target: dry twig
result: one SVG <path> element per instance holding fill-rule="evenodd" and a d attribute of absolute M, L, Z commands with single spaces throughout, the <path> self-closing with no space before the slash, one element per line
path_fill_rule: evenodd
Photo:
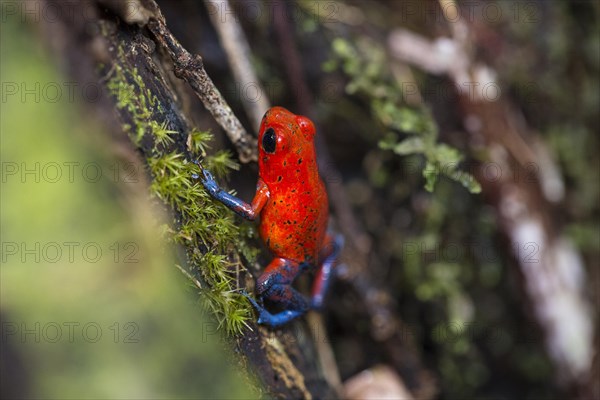
<path fill-rule="evenodd" d="M 226 54 L 234 76 L 237 82 L 244 90 L 240 90 L 241 96 L 241 101 L 246 113 L 255 129 L 258 129 L 263 115 L 270 106 L 267 95 L 258 78 L 251 63 L 251 54 L 249 45 L 245 35 L 235 15 L 230 14 L 231 6 L 228 0 L 206 0 L 206 3 L 211 21 L 217 32 Z M 245 94 L 251 85 L 256 91 L 257 97 L 251 98 Z M 222 13 L 227 9 L 227 14 Z"/>
<path fill-rule="evenodd" d="M 153 34 L 158 44 L 168 53 L 174 64 L 174 72 L 176 76 L 186 81 L 198 96 L 206 108 L 225 131 L 227 135 L 237 149 L 240 161 L 245 163 L 257 160 L 256 141 L 252 135 L 248 134 L 204 69 L 201 56 L 190 54 L 179 42 L 168 29 L 161 14 L 148 22 L 148 27 Z"/>

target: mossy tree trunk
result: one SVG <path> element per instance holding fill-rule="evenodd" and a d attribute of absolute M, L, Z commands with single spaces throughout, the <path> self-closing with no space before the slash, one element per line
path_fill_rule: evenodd
<path fill-rule="evenodd" d="M 196 157 L 191 141 L 194 132 L 189 119 L 183 112 L 183 103 L 190 101 L 186 92 L 181 89 L 182 82 L 173 75 L 173 62 L 166 53 L 156 46 L 155 39 L 145 23 L 150 19 L 163 19 L 155 2 L 122 2 L 135 5 L 137 9 L 124 9 L 117 2 L 105 1 L 79 3 L 47 0 L 45 5 L 58 10 L 59 19 L 43 23 L 41 29 L 68 74 L 81 83 L 99 84 L 101 94 L 97 101 L 88 105 L 105 124 L 106 130 L 114 133 L 114 139 L 130 152 L 130 157 L 146 165 L 144 170 L 153 172 L 152 167 L 164 157 L 176 157 L 189 173 L 194 166 L 188 162 Z M 311 334 L 306 324 L 300 320 L 276 331 L 255 325 L 252 318 L 245 322 L 249 327 L 242 334 L 229 335 L 229 342 L 239 355 L 238 360 L 245 369 L 258 377 L 268 395 L 280 398 L 330 398 L 335 396 L 335 391 L 327 382 L 319 364 Z M 188 269 L 200 285 L 210 290 L 210 282 L 206 282 L 198 271 L 195 255 L 200 257 L 211 250 L 194 240 L 182 243 L 187 255 Z M 178 208 L 186 199 L 171 202 L 171 212 L 175 231 L 191 217 L 188 212 Z M 234 248 L 223 255 L 229 260 L 244 260 Z M 241 281 L 249 274 L 244 261 L 233 262 L 242 268 Z M 149 184 L 156 178 L 151 172 L 148 176 Z M 238 241 L 240 237 L 232 237 L 230 241 Z"/>

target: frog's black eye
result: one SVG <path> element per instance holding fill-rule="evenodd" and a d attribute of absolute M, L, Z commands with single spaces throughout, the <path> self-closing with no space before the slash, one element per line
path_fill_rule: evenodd
<path fill-rule="evenodd" d="M 276 146 L 276 136 L 275 132 L 273 128 L 268 128 L 265 132 L 263 136 L 262 142 L 262 146 L 265 152 L 271 154 L 275 152 Z"/>

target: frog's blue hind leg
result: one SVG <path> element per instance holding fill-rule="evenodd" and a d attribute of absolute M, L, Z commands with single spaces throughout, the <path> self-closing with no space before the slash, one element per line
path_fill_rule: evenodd
<path fill-rule="evenodd" d="M 311 308 L 318 309 L 322 307 L 324 299 L 331 281 L 333 271 L 344 243 L 343 236 L 338 234 L 333 240 L 329 234 L 326 239 L 326 250 L 327 252 L 316 275 L 313 285 L 311 304 Z"/>
<path fill-rule="evenodd" d="M 302 267 L 296 262 L 280 258 L 273 259 L 264 272 L 257 280 L 257 285 L 256 289 L 260 297 L 281 304 L 286 310 L 273 314 L 268 311 L 251 298 L 247 296 L 259 313 L 258 323 L 268 325 L 273 327 L 282 325 L 306 313 L 310 308 L 310 302 L 301 294 L 294 289 L 291 285 L 293 281 L 300 271 Z"/>
<path fill-rule="evenodd" d="M 262 306 L 257 303 L 253 298 L 248 295 L 244 293 L 244 294 L 253 305 L 259 314 L 258 323 L 275 327 L 280 326 L 304 314 L 306 310 L 302 311 L 298 310 L 287 310 L 283 311 L 273 314 L 268 311 Z"/>

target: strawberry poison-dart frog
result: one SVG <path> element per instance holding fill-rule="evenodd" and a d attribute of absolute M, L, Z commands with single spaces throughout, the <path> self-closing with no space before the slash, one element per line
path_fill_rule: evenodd
<path fill-rule="evenodd" d="M 281 107 L 273 107 L 267 111 L 262 120 L 258 137 L 259 159 L 259 174 L 255 196 L 250 205 L 221 189 L 207 170 L 202 170 L 201 182 L 210 195 L 244 218 L 252 221 L 260 215 L 259 234 L 274 257 L 256 282 L 256 290 L 259 297 L 281 305 L 284 310 L 277 313 L 271 313 L 248 296 L 259 314 L 258 323 L 274 326 L 284 324 L 311 309 L 321 308 L 333 269 L 342 245 L 342 238 L 327 233 L 328 215 L 328 196 L 318 172 L 314 142 L 315 127 L 308 118 L 296 115 Z M 291 286 L 298 273 L 311 269 L 316 270 L 311 299 L 306 298 Z"/>

